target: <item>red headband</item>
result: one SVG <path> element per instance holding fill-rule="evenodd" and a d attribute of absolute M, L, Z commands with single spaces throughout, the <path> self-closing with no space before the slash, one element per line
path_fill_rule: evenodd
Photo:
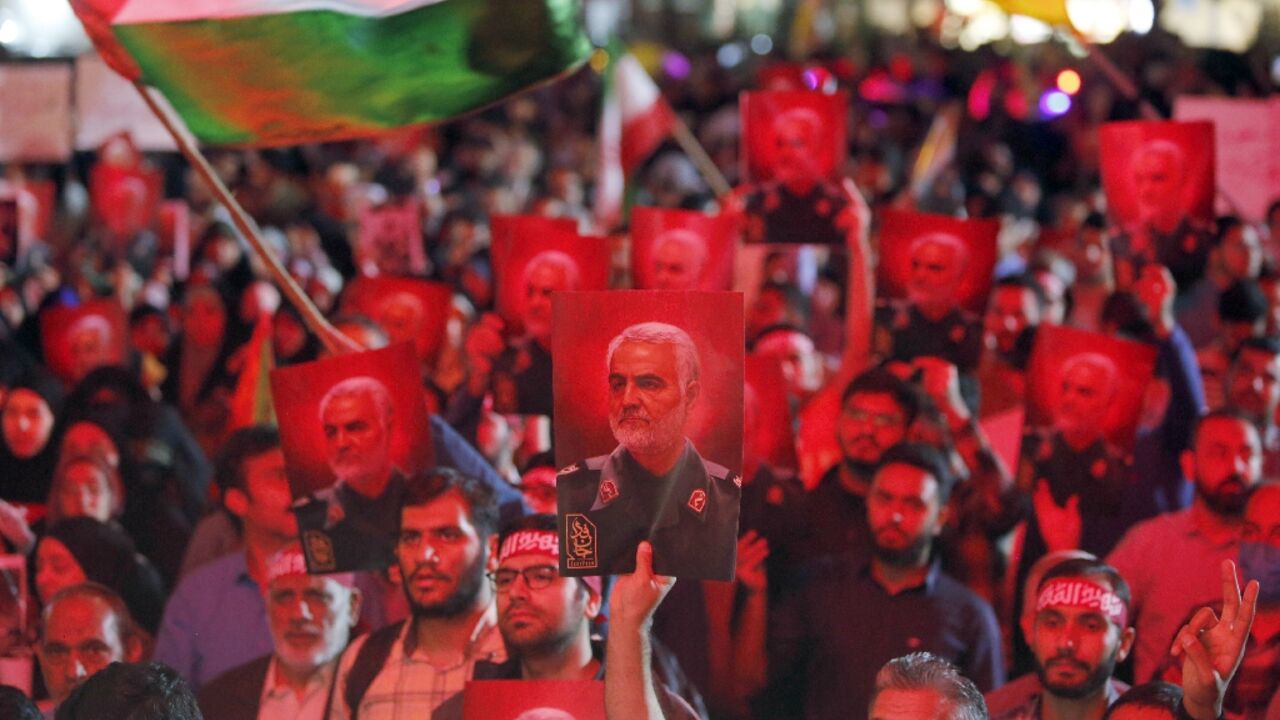
<path fill-rule="evenodd" d="M 1037 613 L 1049 607 L 1064 606 L 1097 610 L 1122 630 L 1127 627 L 1128 606 L 1115 592 L 1100 584 L 1084 578 L 1072 577 L 1053 578 L 1043 585 L 1037 598 L 1036 607 Z"/>
<path fill-rule="evenodd" d="M 522 555 L 533 554 L 546 556 L 558 562 L 559 558 L 559 540 L 558 535 L 555 531 L 547 530 L 520 530 L 508 535 L 499 548 L 498 561 L 501 564 L 509 558 Z M 601 578 L 596 576 L 578 578 L 599 595 L 602 591 Z"/>

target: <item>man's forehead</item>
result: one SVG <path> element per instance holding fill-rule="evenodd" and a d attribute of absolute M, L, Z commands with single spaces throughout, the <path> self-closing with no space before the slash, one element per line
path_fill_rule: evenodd
<path fill-rule="evenodd" d="M 545 566 L 549 566 L 557 569 L 557 578 L 558 576 L 558 568 L 556 558 L 543 554 L 527 553 L 512 556 L 502 560 L 499 566 L 500 569 L 510 569 L 521 570 L 532 567 Z"/>
<path fill-rule="evenodd" d="M 326 406 L 325 413 L 326 418 L 331 416 L 372 413 L 374 405 L 371 395 L 366 392 L 351 392 L 333 397 Z"/>
<path fill-rule="evenodd" d="M 535 288 L 541 288 L 550 287 L 554 289 L 559 289 L 567 285 L 566 271 L 563 267 L 547 262 L 540 262 L 530 270 L 528 286 Z"/>
<path fill-rule="evenodd" d="M 450 490 L 422 505 L 409 505 L 402 508 L 401 517 L 401 529 L 425 530 L 454 527 L 467 528 L 471 527 L 468 503 L 458 492 Z"/>
<path fill-rule="evenodd" d="M 1259 444 L 1258 436 L 1255 428 L 1244 419 L 1232 417 L 1213 417 L 1203 421 L 1197 435 L 1197 447 L 1210 444 L 1246 444 L 1254 446 Z"/>
<path fill-rule="evenodd" d="M 919 497 L 925 499 L 933 497 L 937 492 L 938 482 L 934 475 L 916 466 L 901 462 L 891 462 L 880 467 L 873 476 L 873 485 L 876 489 L 893 494 Z"/>
<path fill-rule="evenodd" d="M 271 592 L 286 591 L 298 591 L 310 589 L 323 590 L 328 590 L 341 586 L 336 580 L 322 575 L 312 575 L 297 573 L 289 573 L 273 579 L 268 587 Z"/>
<path fill-rule="evenodd" d="M 882 411 L 902 413 L 903 409 L 892 394 L 885 392 L 856 392 L 848 398 L 845 404 L 846 408 L 851 409 Z"/>
<path fill-rule="evenodd" d="M 663 371 L 674 371 L 676 352 L 674 345 L 667 343 L 654 343 L 630 340 L 626 340 L 616 348 L 610 362 L 610 372 L 615 373 L 625 371 L 638 374 L 646 372 Z"/>
<path fill-rule="evenodd" d="M 76 637 L 94 636 L 100 634 L 109 622 L 114 628 L 115 616 L 112 606 L 97 596 L 73 595 L 59 600 L 49 612 L 46 628 L 46 634 L 56 634 L 63 637 L 69 636 Z"/>

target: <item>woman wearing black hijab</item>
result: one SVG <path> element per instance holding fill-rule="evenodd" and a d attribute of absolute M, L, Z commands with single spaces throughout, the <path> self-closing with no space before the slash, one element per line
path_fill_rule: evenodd
<path fill-rule="evenodd" d="M 0 499 L 21 503 L 43 503 L 47 497 L 57 457 L 57 445 L 54 428 L 63 406 L 63 392 L 61 384 L 49 372 L 34 367 L 8 386 L 0 413 Z"/>
<path fill-rule="evenodd" d="M 163 583 L 154 567 L 137 550 L 128 535 L 115 523 L 103 523 L 90 517 L 77 517 L 62 520 L 50 528 L 37 546 L 34 575 L 37 592 L 42 603 L 62 588 L 86 580 L 97 582 L 119 592 L 135 622 L 153 636 L 161 619 L 165 598 Z"/>

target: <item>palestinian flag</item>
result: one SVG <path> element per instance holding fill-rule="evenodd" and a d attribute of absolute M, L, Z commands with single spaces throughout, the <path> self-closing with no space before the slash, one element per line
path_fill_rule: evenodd
<path fill-rule="evenodd" d="M 102 57 L 122 76 L 159 88 L 198 139 L 209 144 L 238 145 L 299 144 L 374 135 L 403 126 L 440 121 L 500 101 L 507 96 L 571 70 L 585 60 L 591 49 L 580 24 L 580 0 L 72 0 L 73 6 Z"/>
<path fill-rule="evenodd" d="M 674 112 L 662 96 L 656 84 L 636 58 L 619 47 L 610 50 L 610 63 L 604 75 L 604 97 L 599 132 L 600 145 L 599 160 L 600 164 L 594 201 L 594 213 L 599 227 L 606 230 L 615 227 L 621 220 L 627 181 L 648 156 L 652 154 L 672 132 L 677 121 Z"/>

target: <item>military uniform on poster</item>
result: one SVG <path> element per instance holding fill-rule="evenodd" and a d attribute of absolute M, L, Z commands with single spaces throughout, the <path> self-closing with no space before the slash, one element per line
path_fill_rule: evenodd
<path fill-rule="evenodd" d="M 670 472 L 660 478 L 649 473 L 621 446 L 609 455 L 590 458 L 561 470 L 557 481 L 561 542 L 561 573 L 571 576 L 629 573 L 635 570 L 635 547 L 644 539 L 654 545 L 654 569 L 657 574 L 730 581 L 734 575 L 741 478 L 727 469 L 702 458 L 686 438 L 684 452 Z"/>
<path fill-rule="evenodd" d="M 941 358 L 953 364 L 963 373 L 975 372 L 981 359 L 983 348 L 983 331 L 981 320 L 970 312 L 955 308 L 937 322 L 927 319 L 913 303 L 897 300 L 882 300 L 877 302 L 875 317 L 874 351 L 885 359 L 909 362 L 915 358 L 928 356 Z"/>
<path fill-rule="evenodd" d="M 310 570 L 318 573 L 364 569 L 382 569 L 396 562 L 395 549 L 398 539 L 400 516 L 406 482 L 405 477 L 396 470 L 379 498 L 367 498 L 355 492 L 343 483 L 318 491 L 294 504 L 301 542 Z"/>

